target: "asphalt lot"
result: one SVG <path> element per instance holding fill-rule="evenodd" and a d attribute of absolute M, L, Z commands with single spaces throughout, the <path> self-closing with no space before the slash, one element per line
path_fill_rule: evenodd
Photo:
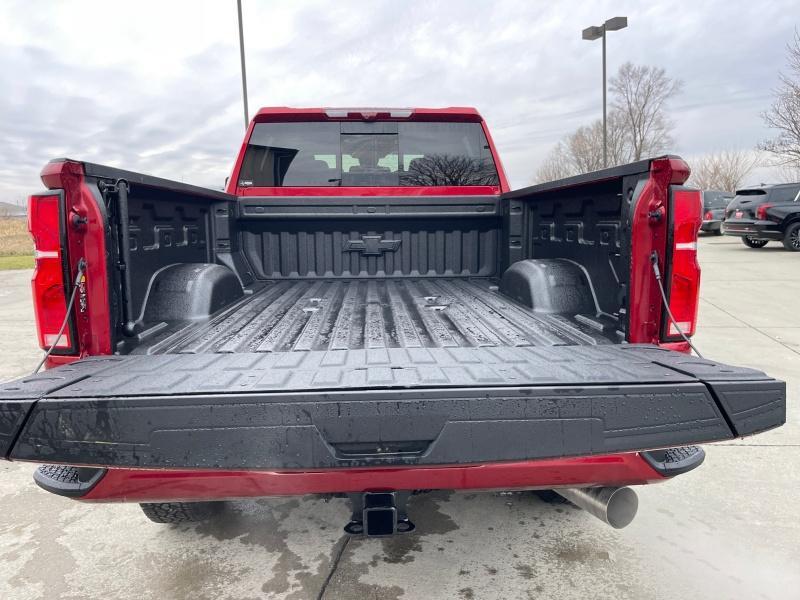
<path fill-rule="evenodd" d="M 709 456 L 702 467 L 665 484 L 639 488 L 640 514 L 629 528 L 616 532 L 578 509 L 547 505 L 528 494 L 439 493 L 416 496 L 409 507 L 420 533 L 381 540 L 347 539 L 341 531 L 349 512 L 344 500 L 294 499 L 263 500 L 233 504 L 218 522 L 174 528 L 148 522 L 137 505 L 84 505 L 40 491 L 30 480 L 34 466 L 0 462 L 0 598 L 134 598 L 138 600 L 183 598 L 800 598 L 800 525 L 796 507 L 800 481 L 800 257 L 774 244 L 752 251 L 733 238 L 704 237 L 699 247 L 703 274 L 700 328 L 695 343 L 707 357 L 758 368 L 789 383 L 789 415 L 785 427 L 747 440 L 705 447 Z M 0 287 L 0 381 L 23 375 L 37 363 L 28 271 L 3 272 Z"/>

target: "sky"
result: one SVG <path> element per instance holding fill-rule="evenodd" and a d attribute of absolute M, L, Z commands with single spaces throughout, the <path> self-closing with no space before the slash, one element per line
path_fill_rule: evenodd
<path fill-rule="evenodd" d="M 760 118 L 786 65 L 785 47 L 800 19 L 796 0 L 759 2 L 741 0 L 618 2 L 459 1 L 243 0 L 250 111 L 262 106 L 476 106 L 488 122 L 513 187 L 526 186 L 550 149 L 561 137 L 601 116 L 601 44 L 581 40 L 581 29 L 614 16 L 627 15 L 629 28 L 608 34 L 608 69 L 611 74 L 625 61 L 663 67 L 669 76 L 683 80 L 684 90 L 668 107 L 676 126 L 674 152 L 688 159 L 719 149 L 749 149 L 772 135 Z M 244 127 L 235 0 L 208 1 L 60 2 L 3 0 L 0 4 L 0 200 L 18 203 L 43 187 L 37 175 L 48 160 L 65 156 L 220 189 L 240 146 Z M 761 168 L 747 184 L 772 175 Z"/>

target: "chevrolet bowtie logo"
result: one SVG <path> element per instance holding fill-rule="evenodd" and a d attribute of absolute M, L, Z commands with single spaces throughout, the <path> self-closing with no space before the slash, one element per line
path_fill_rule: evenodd
<path fill-rule="evenodd" d="M 360 240 L 346 240 L 344 244 L 344 252 L 359 252 L 367 256 L 379 256 L 386 252 L 394 252 L 398 250 L 401 244 L 401 240 L 384 240 L 381 236 L 373 235 L 363 235 Z"/>

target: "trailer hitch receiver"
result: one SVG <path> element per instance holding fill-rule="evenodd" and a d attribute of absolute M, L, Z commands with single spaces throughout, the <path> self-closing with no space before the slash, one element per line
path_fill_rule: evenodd
<path fill-rule="evenodd" d="M 352 507 L 352 514 L 350 522 L 344 527 L 345 532 L 354 535 L 363 535 L 373 537 L 387 536 L 399 533 L 408 533 L 414 530 L 415 526 L 408 518 L 406 510 L 406 504 L 411 492 L 366 492 L 362 494 L 349 494 Z"/>

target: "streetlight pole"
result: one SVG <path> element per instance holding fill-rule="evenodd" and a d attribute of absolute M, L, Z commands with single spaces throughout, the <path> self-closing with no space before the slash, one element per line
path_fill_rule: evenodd
<path fill-rule="evenodd" d="M 245 131 L 249 124 L 248 98 L 246 76 L 245 55 L 243 33 L 242 9 L 241 0 L 237 0 L 239 34 L 242 82 L 244 111 L 244 117 Z"/>
<path fill-rule="evenodd" d="M 603 116 L 602 121 L 603 129 L 603 166 L 608 167 L 607 132 L 607 88 L 606 79 L 607 75 L 606 70 L 606 32 L 619 30 L 627 27 L 627 17 L 615 17 L 608 20 L 601 26 L 592 26 L 587 28 L 582 31 L 582 39 L 592 41 L 598 39 L 602 39 L 602 82 Z"/>
<path fill-rule="evenodd" d="M 602 47 L 602 67 L 603 109 L 603 164 L 604 168 L 608 168 L 607 143 L 607 78 L 606 55 L 606 43 L 605 26 L 603 26 Z"/>

